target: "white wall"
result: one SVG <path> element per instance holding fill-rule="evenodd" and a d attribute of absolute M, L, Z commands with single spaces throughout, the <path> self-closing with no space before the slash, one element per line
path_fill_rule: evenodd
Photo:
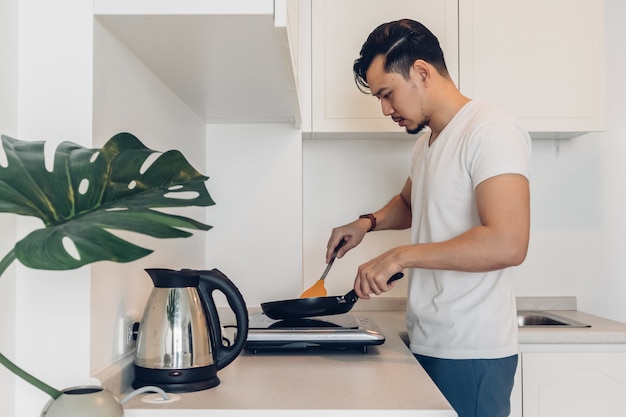
<path fill-rule="evenodd" d="M 94 114 L 93 125 L 94 147 L 102 146 L 110 137 L 119 132 L 129 132 L 135 135 L 148 147 L 157 151 L 180 150 L 194 167 L 205 174 L 205 123 L 173 94 L 167 87 L 96 20 L 94 24 Z M 118 264 L 109 262 L 97 263 L 92 266 L 91 327 L 91 369 L 94 373 L 110 365 L 129 351 L 120 348 L 121 331 L 126 323 L 140 319 L 152 284 L 144 269 L 149 267 L 184 268 L 203 268 L 205 255 L 205 240 L 203 231 L 191 231 L 194 235 L 188 238 L 160 240 L 128 233 L 120 233 L 136 244 L 154 250 L 153 254 L 129 264 Z M 203 208 L 186 208 L 175 211 L 180 214 L 204 222 L 207 211 Z M 206 184 L 211 194 L 211 181 Z"/>
<path fill-rule="evenodd" d="M 300 296 L 302 267 L 302 144 L 300 132 L 287 125 L 242 124 L 238 125 L 207 125 L 207 173 L 210 177 L 209 183 L 216 205 L 208 209 L 208 223 L 215 227 L 206 233 L 206 265 L 207 269 L 218 268 L 238 286 L 248 306 L 258 306 L 260 302 Z"/>
<path fill-rule="evenodd" d="M 15 297 L 16 293 L 15 280 L 15 269 L 12 265 L 0 278 L 0 334 L 2 334 L 2 338 L 0 338 L 0 352 L 9 358 L 15 358 L 16 352 L 16 342 L 15 338 L 16 332 L 16 320 L 15 316 L 16 308 Z M 8 416 L 12 416 L 14 411 L 15 391 L 15 380 L 12 373 L 11 373 L 3 367 L 0 367 L 0 406 L 0 414 Z M 3 213 L 0 217 L 0 228 L 3 236 L 15 237 L 15 219 Z M 0 257 L 4 257 L 13 247 L 13 242 L 9 239 L 0 239 Z"/>
<path fill-rule="evenodd" d="M 401 190 L 408 177 L 410 166 L 410 157 L 414 142 L 412 138 L 405 140 L 310 140 L 303 143 L 303 235 L 304 255 L 303 272 L 304 288 L 310 287 L 324 272 L 326 247 L 332 228 L 352 221 L 360 215 L 378 210 Z M 391 247 L 410 243 L 409 231 L 384 231 L 368 235 L 360 245 L 335 262 L 325 281 L 325 286 L 329 295 L 342 295 L 352 288 L 358 266 Z M 402 280 L 389 292 L 382 296 L 406 296 L 406 280 Z"/>
<path fill-rule="evenodd" d="M 17 119 L 16 137 L 25 140 L 45 140 L 53 145 L 63 140 L 70 140 L 86 146 L 91 143 L 92 10 L 91 3 L 80 0 L 66 0 L 60 8 L 58 4 L 37 0 L 22 0 L 17 2 L 18 52 L 18 70 L 16 111 Z M 27 269 L 16 263 L 15 299 L 15 362 L 53 386 L 61 388 L 87 380 L 89 373 L 89 273 L 83 269 L 61 273 Z M 49 397 L 20 380 L 15 386 L 15 415 L 21 416 L 38 415 Z M 42 224 L 38 220 L 18 218 L 16 225 L 16 234 L 18 239 Z"/>
<path fill-rule="evenodd" d="M 3 59 L 4 64 L 0 66 L 0 133 L 15 137 L 17 125 L 17 26 L 17 0 L 0 2 L 0 55 Z M 0 341 L 0 352 L 10 358 L 14 358 L 16 350 L 15 335 L 16 330 L 15 317 L 16 306 L 15 301 L 15 268 L 11 267 L 0 276 Z M 15 381 L 11 373 L 0 366 L 0 415 L 12 416 L 14 412 L 15 392 Z M 10 214 L 0 214 L 0 229 L 4 238 L 0 238 L 0 260 L 12 249 L 16 232 L 16 217 Z M 0 170 L 3 164 L 2 151 L 0 144 Z"/>

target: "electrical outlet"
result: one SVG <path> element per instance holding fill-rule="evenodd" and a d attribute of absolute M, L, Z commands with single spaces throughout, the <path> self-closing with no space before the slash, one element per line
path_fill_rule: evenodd
<path fill-rule="evenodd" d="M 118 355 L 124 355 L 134 350 L 136 345 L 136 340 L 134 336 L 136 332 L 136 324 L 139 320 L 131 316 L 120 317 L 118 323 Z"/>

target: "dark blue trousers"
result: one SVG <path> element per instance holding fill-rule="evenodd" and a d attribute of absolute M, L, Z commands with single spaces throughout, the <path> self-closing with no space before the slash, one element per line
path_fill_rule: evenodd
<path fill-rule="evenodd" d="M 517 355 L 499 359 L 470 359 L 464 360 L 435 358 L 415 354 L 416 358 L 460 417 L 507 417 L 510 413 L 510 397 L 518 360 Z"/>

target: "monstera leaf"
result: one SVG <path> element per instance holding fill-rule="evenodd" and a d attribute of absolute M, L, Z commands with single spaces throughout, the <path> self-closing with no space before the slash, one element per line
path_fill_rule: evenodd
<path fill-rule="evenodd" d="M 192 219 L 159 211 L 153 208 L 196 206 L 207 206 L 215 204 L 203 184 L 208 178 L 196 171 L 178 151 L 158 153 L 146 147 L 131 133 L 120 133 L 111 138 L 101 149 L 88 149 L 69 142 L 61 143 L 56 150 L 52 172 L 45 168 L 44 142 L 28 142 L 1 136 L 6 160 L 0 159 L 0 212 L 8 212 L 40 218 L 45 227 L 34 231 L 18 242 L 10 254 L 1 261 L 4 268 L 16 257 L 25 266 L 38 269 L 61 270 L 73 269 L 97 261 L 129 262 L 150 254 L 152 250 L 140 247 L 112 234 L 109 230 L 124 230 L 161 238 L 189 237 L 191 233 L 182 229 L 208 230 L 212 227 Z"/>
<path fill-rule="evenodd" d="M 30 268 L 57 270 L 73 269 L 97 261 L 129 262 L 148 255 L 152 251 L 133 244 L 112 234 L 113 229 L 131 231 L 159 238 L 188 237 L 191 233 L 181 229 L 207 230 L 211 227 L 188 218 L 158 211 L 152 208 L 195 206 L 208 206 L 214 203 L 204 185 L 207 178 L 195 170 L 178 151 L 169 151 L 162 154 L 146 148 L 133 134 L 121 133 L 111 138 L 101 149 L 87 149 L 69 142 L 64 142 L 56 149 L 52 172 L 45 168 L 44 142 L 27 142 L 3 136 L 0 152 L 0 211 L 36 217 L 42 220 L 44 227 L 32 232 L 20 241 L 0 262 L 0 277 L 15 258 Z M 23 370 L 0 352 L 0 363 L 21 378 L 56 399 L 63 393 Z"/>

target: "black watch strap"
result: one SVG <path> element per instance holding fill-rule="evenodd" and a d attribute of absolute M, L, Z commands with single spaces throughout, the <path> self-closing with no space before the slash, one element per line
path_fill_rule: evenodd
<path fill-rule="evenodd" d="M 371 225 L 368 231 L 369 232 L 375 230 L 377 221 L 375 216 L 373 214 L 369 213 L 370 214 L 364 214 L 359 216 L 359 218 L 366 218 L 370 219 L 371 223 Z"/>

